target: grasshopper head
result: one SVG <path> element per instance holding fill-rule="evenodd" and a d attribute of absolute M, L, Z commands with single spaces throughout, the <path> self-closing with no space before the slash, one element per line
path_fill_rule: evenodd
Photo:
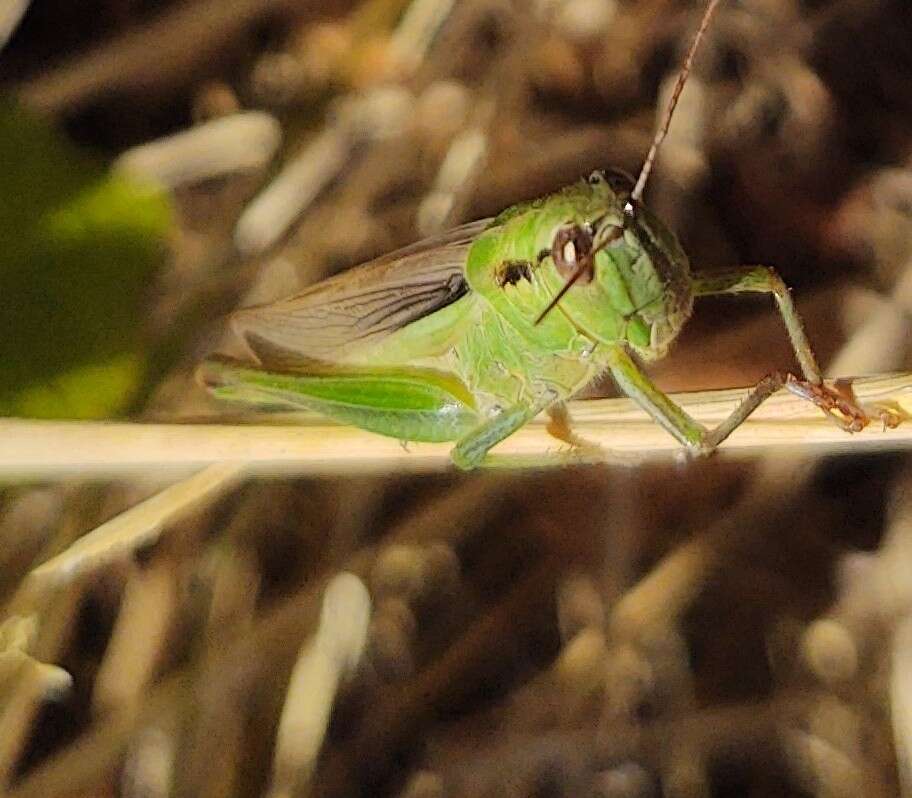
<path fill-rule="evenodd" d="M 652 359 L 662 356 L 690 314 L 692 303 L 688 260 L 675 236 L 643 204 L 630 199 L 632 181 L 622 175 L 594 172 L 580 189 L 583 196 L 579 206 L 583 210 L 575 220 L 558 228 L 552 239 L 551 258 L 557 271 L 564 281 L 563 287 L 542 317 L 559 301 L 563 310 L 578 327 L 604 343 L 626 340 L 643 358 Z"/>
<path fill-rule="evenodd" d="M 628 179 L 629 188 L 619 184 L 617 175 L 594 172 L 584 186 L 589 189 L 568 197 L 587 209 L 586 215 L 567 224 L 555 233 L 550 253 L 553 263 L 564 280 L 563 286 L 536 320 L 536 324 L 566 296 L 562 308 L 578 327 L 602 342 L 626 341 L 644 358 L 650 359 L 662 356 L 690 314 L 693 299 L 688 260 L 674 235 L 642 205 L 640 201 L 659 150 L 668 132 L 673 115 L 701 41 L 721 0 L 709 0 L 674 87 L 666 111 L 635 182 Z"/>

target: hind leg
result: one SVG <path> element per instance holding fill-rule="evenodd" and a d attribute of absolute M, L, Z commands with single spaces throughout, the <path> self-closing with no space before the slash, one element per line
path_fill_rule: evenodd
<path fill-rule="evenodd" d="M 461 381 L 449 374 L 428 369 L 333 369 L 317 374 L 271 371 L 226 360 L 209 359 L 199 370 L 200 379 L 216 397 L 268 409 L 306 409 L 340 422 L 405 441 L 457 441 L 478 426 L 479 420 L 472 398 Z"/>

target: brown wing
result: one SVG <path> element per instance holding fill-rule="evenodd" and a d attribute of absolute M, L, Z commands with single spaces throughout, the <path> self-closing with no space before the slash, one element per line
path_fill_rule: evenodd
<path fill-rule="evenodd" d="M 292 367 L 314 361 L 333 361 L 342 350 L 373 342 L 456 301 L 469 290 L 464 277 L 464 266 L 472 241 L 491 223 L 488 219 L 470 223 L 388 254 L 319 283 L 294 296 L 266 305 L 240 310 L 232 316 L 232 325 L 264 365 L 275 367 Z"/>

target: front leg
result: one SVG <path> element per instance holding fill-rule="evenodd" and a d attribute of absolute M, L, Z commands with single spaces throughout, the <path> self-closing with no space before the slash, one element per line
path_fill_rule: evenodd
<path fill-rule="evenodd" d="M 707 433 L 706 428 L 694 419 L 675 403 L 653 383 L 622 346 L 615 346 L 606 350 L 610 371 L 619 389 L 632 399 L 652 416 L 654 420 L 669 432 L 680 442 L 695 452 L 704 453 L 704 439 Z"/>
<path fill-rule="evenodd" d="M 777 385 L 765 395 L 769 395 L 784 386 L 793 393 L 811 401 L 819 407 L 834 421 L 848 431 L 856 432 L 868 424 L 868 417 L 850 394 L 824 386 L 821 372 L 806 335 L 802 321 L 792 301 L 791 292 L 773 268 L 756 266 L 715 273 L 697 273 L 692 276 L 692 288 L 694 296 L 748 293 L 772 294 L 775 299 L 805 380 L 801 381 L 790 376 L 772 375 L 766 379 Z M 754 406 L 762 402 L 762 397 Z"/>
<path fill-rule="evenodd" d="M 813 384 L 820 384 L 822 380 L 821 372 L 806 335 L 802 321 L 793 304 L 790 291 L 774 269 L 762 266 L 756 266 L 717 272 L 697 272 L 690 278 L 694 297 L 728 294 L 751 293 L 773 294 L 803 374 L 806 380 Z"/>
<path fill-rule="evenodd" d="M 708 455 L 754 412 L 763 401 L 783 387 L 807 389 L 809 383 L 799 381 L 790 375 L 774 373 L 761 380 L 726 419 L 713 429 L 709 429 L 696 421 L 656 386 L 622 347 L 618 346 L 609 351 L 609 367 L 618 387 L 651 415 L 656 421 L 693 452 L 700 455 Z M 796 392 L 826 409 L 835 401 L 823 386 L 811 386 L 814 390 L 807 393 Z"/>

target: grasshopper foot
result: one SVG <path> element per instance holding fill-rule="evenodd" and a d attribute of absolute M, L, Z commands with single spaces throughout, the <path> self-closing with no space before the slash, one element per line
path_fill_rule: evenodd
<path fill-rule="evenodd" d="M 850 387 L 843 383 L 839 383 L 833 388 L 821 383 L 817 384 L 798 379 L 792 375 L 788 375 L 785 382 L 785 387 L 794 394 L 811 402 L 821 409 L 829 418 L 846 431 L 851 433 L 859 432 L 865 428 L 870 420 L 867 414 L 861 407 L 854 396 Z"/>
<path fill-rule="evenodd" d="M 570 416 L 566 406 L 562 401 L 548 408 L 549 421 L 546 426 L 546 431 L 553 437 L 569 445 L 573 454 L 580 455 L 584 457 L 598 456 L 604 454 L 602 447 L 575 434 L 572 429 L 570 422 Z"/>
<path fill-rule="evenodd" d="M 883 431 L 896 428 L 905 420 L 909 418 L 908 414 L 904 411 L 898 403 L 889 401 L 873 402 L 867 405 L 861 404 L 855 395 L 850 380 L 837 379 L 834 386 L 841 396 L 860 409 L 870 418 L 876 418 L 880 420 Z"/>
<path fill-rule="evenodd" d="M 875 403 L 873 407 L 882 424 L 883 431 L 896 428 L 905 420 L 909 418 L 907 414 L 897 405 L 884 403 Z"/>
<path fill-rule="evenodd" d="M 867 414 L 872 419 L 878 419 L 881 423 L 882 431 L 886 432 L 889 429 L 894 429 L 904 422 L 910 419 L 909 414 L 905 412 L 898 403 L 891 401 L 878 401 L 859 406 L 863 406 Z"/>

